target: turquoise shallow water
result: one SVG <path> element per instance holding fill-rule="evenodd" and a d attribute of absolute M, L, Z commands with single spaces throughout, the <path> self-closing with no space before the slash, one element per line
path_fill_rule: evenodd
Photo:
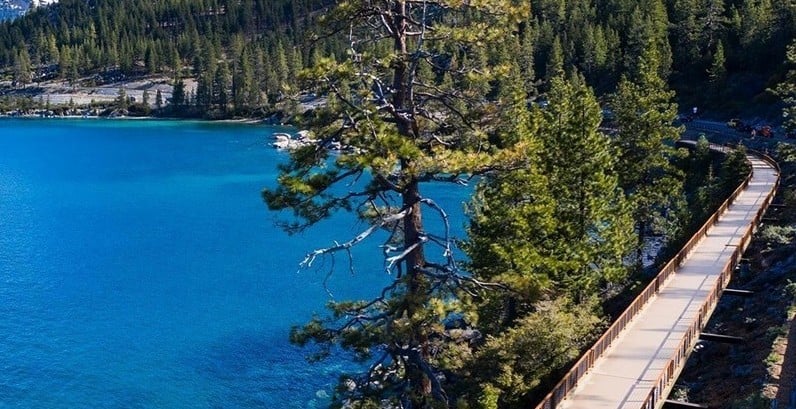
<path fill-rule="evenodd" d="M 287 156 L 268 147 L 268 136 L 276 129 L 261 126 L 159 121 L 49 120 L 0 120 L 0 408 L 241 408 L 264 407 L 297 408 L 322 407 L 340 371 L 351 365 L 340 359 L 308 365 L 303 352 L 287 343 L 288 328 L 321 311 L 329 296 L 323 286 L 325 271 L 297 271 L 297 265 L 307 250 L 355 235 L 361 228 L 342 217 L 323 223 L 303 234 L 290 237 L 274 227 L 275 214 L 269 213 L 260 199 L 259 190 L 275 183 L 276 165 Z M 337 298 L 367 297 L 380 289 L 385 279 L 380 267 L 376 240 L 355 251 L 358 267 L 354 278 L 344 269 L 333 276 L 328 286 Z M 447 186 L 430 186 L 426 189 L 452 212 L 454 220 L 461 220 L 461 200 L 467 193 Z"/>

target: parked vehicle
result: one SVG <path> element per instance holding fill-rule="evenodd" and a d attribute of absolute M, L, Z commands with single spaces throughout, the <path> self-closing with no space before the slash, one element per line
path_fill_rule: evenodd
<path fill-rule="evenodd" d="M 755 129 L 757 134 L 763 137 L 769 138 L 774 137 L 774 132 L 770 125 L 765 125 Z"/>
<path fill-rule="evenodd" d="M 749 134 L 754 128 L 750 125 L 744 122 L 738 118 L 734 118 L 727 121 L 727 126 L 736 130 L 736 131 Z"/>

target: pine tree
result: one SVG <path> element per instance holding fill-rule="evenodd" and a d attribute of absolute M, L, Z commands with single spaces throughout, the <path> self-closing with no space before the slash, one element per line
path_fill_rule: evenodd
<path fill-rule="evenodd" d="M 146 47 L 145 60 L 145 64 L 146 68 L 149 73 L 156 73 L 160 71 L 160 57 L 158 53 L 156 45 L 152 42 Z"/>
<path fill-rule="evenodd" d="M 54 34 L 49 34 L 47 41 L 48 55 L 50 64 L 59 64 L 60 58 L 59 50 L 56 41 Z"/>
<path fill-rule="evenodd" d="M 155 105 L 157 110 L 161 110 L 163 107 L 163 98 L 162 93 L 160 89 L 157 89 L 156 94 L 155 101 Z"/>
<path fill-rule="evenodd" d="M 69 47 L 63 46 L 59 52 L 59 62 L 59 76 L 63 79 L 69 79 L 69 70 L 72 66 L 72 54 Z"/>
<path fill-rule="evenodd" d="M 220 108 L 223 113 L 227 113 L 229 106 L 230 99 L 229 95 L 229 91 L 231 87 L 231 79 L 229 70 L 226 63 L 222 61 L 218 66 L 213 79 L 212 94 L 212 103 Z"/>
<path fill-rule="evenodd" d="M 717 91 L 722 84 L 726 76 L 726 60 L 723 43 L 719 41 L 717 44 L 716 49 L 713 55 L 713 59 L 710 67 L 708 70 L 708 77 L 711 84 Z"/>
<path fill-rule="evenodd" d="M 689 207 L 687 212 L 680 212 L 680 217 L 684 218 L 691 231 L 696 230 L 710 215 L 714 209 L 726 195 L 722 195 L 718 190 L 711 155 L 710 144 L 704 134 L 699 137 L 693 150 L 692 149 L 682 162 L 686 163 L 681 168 L 685 170 L 684 191 L 693 193 L 688 200 Z"/>
<path fill-rule="evenodd" d="M 629 209 L 615 172 L 616 164 L 609 137 L 598 131 L 602 116 L 596 97 L 578 73 L 569 82 L 562 77 L 554 77 L 548 97 L 549 105 L 544 109 L 540 132 L 543 140 L 542 161 L 544 173 L 549 181 L 549 190 L 556 204 L 554 218 L 557 222 L 554 234 L 547 240 L 558 264 L 551 272 L 557 288 L 577 301 L 589 297 L 606 284 L 623 279 L 628 274 L 623 261 L 630 252 L 634 237 Z"/>
<path fill-rule="evenodd" d="M 23 48 L 16 53 L 14 68 L 14 81 L 18 84 L 24 86 L 28 84 L 32 81 L 32 66 L 29 53 L 26 48 Z"/>
<path fill-rule="evenodd" d="M 125 88 L 119 88 L 118 90 L 116 102 L 118 109 L 123 110 L 127 110 L 129 106 L 129 102 L 127 94 Z"/>
<path fill-rule="evenodd" d="M 565 67 L 564 58 L 564 54 L 561 42 L 559 37 L 556 37 L 552 44 L 547 65 L 545 70 L 545 74 L 549 82 L 553 78 L 564 74 Z"/>
<path fill-rule="evenodd" d="M 68 68 L 67 80 L 69 80 L 70 84 L 74 85 L 75 82 L 79 77 L 81 63 L 80 56 L 76 49 L 72 48 L 72 57 L 71 62 Z"/>
<path fill-rule="evenodd" d="M 173 86 L 171 105 L 177 108 L 179 108 L 186 104 L 185 83 L 181 78 L 177 78 Z"/>
<path fill-rule="evenodd" d="M 704 12 L 700 20 L 700 24 L 703 28 L 700 38 L 700 44 L 704 49 L 709 50 L 718 47 L 721 42 L 721 37 L 729 22 L 726 16 L 725 4 L 725 0 L 706 0 Z"/>
<path fill-rule="evenodd" d="M 746 158 L 747 152 L 745 147 L 742 145 L 736 149 L 732 150 L 724 159 L 721 166 L 721 174 L 717 180 L 718 190 L 722 196 L 727 197 L 737 188 L 740 183 L 752 170 L 751 165 Z"/>
<path fill-rule="evenodd" d="M 172 58 L 170 62 L 171 66 L 172 74 L 176 81 L 177 78 L 181 77 L 182 73 L 182 60 L 179 52 L 175 50 L 175 52 L 172 56 Z"/>
<path fill-rule="evenodd" d="M 373 370 L 347 378 L 334 401 L 362 407 L 395 406 L 418 408 L 446 407 L 455 403 L 440 374 L 452 362 L 441 357 L 456 346 L 444 325 L 456 308 L 453 296 L 463 286 L 476 284 L 456 268 L 447 229 L 433 235 L 424 221 L 424 210 L 446 222 L 445 212 L 423 193 L 423 182 L 433 180 L 456 182 L 473 175 L 524 164 L 524 149 L 497 149 L 490 142 L 501 106 L 483 90 L 503 69 L 498 66 L 479 66 L 480 58 L 469 54 L 499 45 L 527 16 L 527 8 L 501 0 L 470 3 L 439 1 L 422 3 L 394 0 L 342 2 L 325 18 L 328 30 L 350 34 L 350 54 L 343 62 L 325 59 L 306 73 L 307 89 L 339 101 L 332 107 L 320 108 L 307 126 L 315 132 L 316 144 L 294 151 L 290 163 L 282 167 L 278 188 L 263 191 L 270 209 L 292 209 L 299 220 L 287 227 L 300 230 L 341 210 L 356 210 L 373 226 L 351 241 L 309 253 L 305 265 L 321 256 L 348 249 L 382 227 L 394 233 L 386 244 L 385 270 L 392 272 L 391 281 L 372 301 L 331 303 L 332 315 L 328 320 L 317 319 L 292 332 L 292 340 L 300 344 L 315 342 L 327 353 L 337 344 L 363 358 L 374 354 Z M 464 54 L 457 67 L 434 66 L 443 76 L 453 76 L 449 86 L 416 82 L 419 65 L 438 61 L 454 52 Z M 354 150 L 330 157 L 328 148 L 335 141 Z M 352 92 L 348 99 L 338 93 L 341 83 L 347 83 Z M 389 48 L 370 45 L 383 36 L 389 38 Z M 348 192 L 332 189 L 343 184 Z"/>
<path fill-rule="evenodd" d="M 233 101 L 236 109 L 239 110 L 249 107 L 255 106 L 258 102 L 256 98 L 258 92 L 254 86 L 254 71 L 248 49 L 241 52 L 233 78 L 232 87 Z"/>
<path fill-rule="evenodd" d="M 32 48 L 32 52 L 31 59 L 35 66 L 43 66 L 47 64 L 47 40 L 43 32 L 40 31 L 34 36 L 35 40 L 35 44 Z"/>
<path fill-rule="evenodd" d="M 796 40 L 787 48 L 787 59 L 790 69 L 787 73 L 785 80 L 776 87 L 774 91 L 781 98 L 786 105 L 783 109 L 784 125 L 789 132 L 796 132 Z"/>
<path fill-rule="evenodd" d="M 583 55 L 581 59 L 581 65 L 584 75 L 589 79 L 596 79 L 600 73 L 605 71 L 608 54 L 607 44 L 603 30 L 600 26 L 589 25 L 586 29 L 585 38 L 585 43 L 583 49 Z"/>
<path fill-rule="evenodd" d="M 212 72 L 206 71 L 201 74 L 197 80 L 196 87 L 196 94 L 195 105 L 205 111 L 209 110 L 212 106 L 214 102 L 214 90 L 213 86 L 216 75 L 215 70 Z"/>
<path fill-rule="evenodd" d="M 771 44 L 775 31 L 775 17 L 772 2 L 771 0 L 743 1 L 740 12 L 740 39 L 741 51 L 746 57 L 745 59 L 751 67 L 761 67 L 771 65 L 771 61 L 768 57 L 770 52 Z"/>
<path fill-rule="evenodd" d="M 553 198 L 548 191 L 548 182 L 543 172 L 540 158 L 541 142 L 538 136 L 539 112 L 529 113 L 526 105 L 519 67 L 515 67 L 505 80 L 508 84 L 501 97 L 505 104 L 501 126 L 497 131 L 495 143 L 507 147 L 524 146 L 527 165 L 521 168 L 489 175 L 478 187 L 469 211 L 471 220 L 468 230 L 468 238 L 463 247 L 469 258 L 468 269 L 478 280 L 499 283 L 510 290 L 502 293 L 483 292 L 473 297 L 464 297 L 475 306 L 479 329 L 490 335 L 498 334 L 530 311 L 541 295 L 552 290 L 555 282 L 549 274 L 556 262 L 552 255 L 549 239 L 553 236 L 555 226 Z"/>
<path fill-rule="evenodd" d="M 533 34 L 530 27 L 526 23 L 526 28 L 523 34 L 520 38 L 519 48 L 517 57 L 523 84 L 526 95 L 530 96 L 536 94 L 536 75 L 534 67 L 534 54 L 536 49 L 534 43 Z"/>
<path fill-rule="evenodd" d="M 636 265 L 641 269 L 644 240 L 651 232 L 674 233 L 660 230 L 672 225 L 673 221 L 667 218 L 682 196 L 682 177 L 671 162 L 676 154 L 673 145 L 683 129 L 672 125 L 676 117 L 677 107 L 672 101 L 673 95 L 659 74 L 659 55 L 655 43 L 650 40 L 638 63 L 638 70 L 632 78 L 623 78 L 612 101 L 618 133 L 614 139 L 619 159 L 617 166 L 621 185 L 631 202 L 638 239 L 636 246 Z"/>
<path fill-rule="evenodd" d="M 291 72 L 286 51 L 281 41 L 276 43 L 271 59 L 275 76 L 274 77 L 273 91 L 281 91 L 290 79 Z"/>

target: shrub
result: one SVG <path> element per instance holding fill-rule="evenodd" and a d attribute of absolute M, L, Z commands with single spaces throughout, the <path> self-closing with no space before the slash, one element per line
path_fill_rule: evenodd
<path fill-rule="evenodd" d="M 759 236 L 768 248 L 790 244 L 793 240 L 796 229 L 792 226 L 765 225 L 760 231 Z"/>

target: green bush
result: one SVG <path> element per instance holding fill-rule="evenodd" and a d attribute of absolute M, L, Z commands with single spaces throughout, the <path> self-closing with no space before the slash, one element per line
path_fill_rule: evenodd
<path fill-rule="evenodd" d="M 766 225 L 759 231 L 759 237 L 769 248 L 779 246 L 790 244 L 793 241 L 796 230 L 793 226 L 788 226 Z"/>
<path fill-rule="evenodd" d="M 729 409 L 769 409 L 772 407 L 769 399 L 762 396 L 757 393 L 753 394 L 743 399 L 735 401 L 731 405 Z"/>
<path fill-rule="evenodd" d="M 477 353 L 470 365 L 470 372 L 481 390 L 477 406 L 483 408 L 494 408 L 495 403 L 500 408 L 517 408 L 524 407 L 525 398 L 550 377 L 555 370 L 578 358 L 582 350 L 591 343 L 603 328 L 604 322 L 594 312 L 594 301 L 574 305 L 562 300 L 556 300 L 519 320 L 515 326 L 496 336 L 488 338 L 485 344 Z"/>

